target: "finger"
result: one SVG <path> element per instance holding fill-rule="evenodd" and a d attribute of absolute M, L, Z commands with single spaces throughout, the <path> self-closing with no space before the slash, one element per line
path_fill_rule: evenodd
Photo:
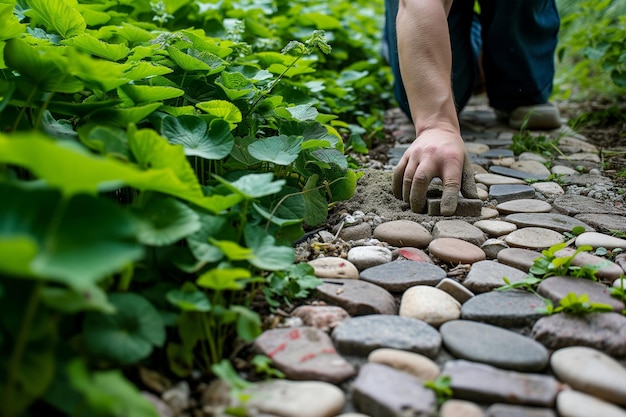
<path fill-rule="evenodd" d="M 427 165 L 429 164 L 421 163 L 413 175 L 409 199 L 410 206 L 412 211 L 418 213 L 423 213 L 426 203 L 426 197 L 429 185 L 432 179 L 430 173 L 433 170 Z"/>
<path fill-rule="evenodd" d="M 404 177 L 407 161 L 405 157 L 402 157 L 398 164 L 394 170 L 392 180 L 392 187 L 394 196 L 399 199 L 403 199 L 403 183 Z"/>
<path fill-rule="evenodd" d="M 464 197 L 474 199 L 478 199 L 479 197 L 475 183 L 474 172 L 468 155 L 466 154 L 464 158 L 462 178 L 461 181 L 461 192 Z"/>
<path fill-rule="evenodd" d="M 455 178 L 447 178 L 444 182 L 443 192 L 440 204 L 440 211 L 441 215 L 446 216 L 450 216 L 454 214 L 456 210 L 458 203 L 458 198 L 460 187 L 461 187 L 459 179 Z"/>

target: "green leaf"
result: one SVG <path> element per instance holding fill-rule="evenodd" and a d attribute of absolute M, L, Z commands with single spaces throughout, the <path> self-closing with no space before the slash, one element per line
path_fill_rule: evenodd
<path fill-rule="evenodd" d="M 240 290 L 246 287 L 243 281 L 249 279 L 251 276 L 251 272 L 246 268 L 230 268 L 214 268 L 202 274 L 196 282 L 199 286 L 217 291 L 230 290 Z"/>
<path fill-rule="evenodd" d="M 237 124 L 242 121 L 242 115 L 240 109 L 230 102 L 225 100 L 212 100 L 210 101 L 197 103 L 196 107 L 205 112 L 222 119 L 229 123 L 231 130 L 235 128 Z"/>
<path fill-rule="evenodd" d="M 341 152 L 335 149 L 318 149 L 311 152 L 312 156 L 313 156 L 319 161 L 323 163 L 322 167 L 323 166 L 328 166 L 331 164 L 335 164 L 342 169 L 347 169 L 348 167 L 346 156 Z"/>
<path fill-rule="evenodd" d="M 338 179 L 333 176 L 329 176 L 328 180 L 331 197 L 331 201 L 336 201 L 349 200 L 353 195 L 356 189 L 357 181 L 357 174 L 352 170 L 348 169 L 340 174 L 341 175 Z"/>
<path fill-rule="evenodd" d="M 98 121 L 104 124 L 122 127 L 125 127 L 130 124 L 135 124 L 142 121 L 160 107 L 162 104 L 157 102 L 134 107 L 126 108 L 106 109 L 95 112 L 92 117 L 92 121 Z"/>
<path fill-rule="evenodd" d="M 300 121 L 315 120 L 319 113 L 317 109 L 310 104 L 303 104 L 290 107 L 284 107 L 275 109 L 275 113 L 279 116 L 285 118 L 289 120 L 295 120 Z"/>
<path fill-rule="evenodd" d="M 115 314 L 105 314 L 96 312 L 87 313 L 83 326 L 83 334 L 85 346 L 90 353 L 100 358 L 119 364 L 132 364 L 149 356 L 155 346 L 160 347 L 165 341 L 165 328 L 159 313 L 146 299 L 134 293 L 110 294 L 109 300 L 117 310 Z"/>
<path fill-rule="evenodd" d="M 219 119 L 212 120 L 209 125 L 201 118 L 197 116 L 186 115 L 175 117 L 167 115 L 163 120 L 161 130 L 162 135 L 168 138 L 171 143 L 182 145 L 186 155 L 194 156 L 198 156 L 205 159 L 215 160 L 219 160 L 226 157 L 230 152 L 234 144 L 234 139 L 229 125 L 226 121 Z"/>
<path fill-rule="evenodd" d="M 221 87 L 221 88 L 230 100 L 232 101 L 246 97 L 251 97 L 254 91 L 254 87 L 250 80 L 243 75 L 237 72 L 232 73 L 222 72 L 219 77 L 215 80 L 215 84 Z"/>
<path fill-rule="evenodd" d="M 257 338 L 261 333 L 261 320 L 259 314 L 244 306 L 234 305 L 229 308 L 237 314 L 237 319 L 236 326 L 237 334 L 244 342 L 250 342 Z"/>
<path fill-rule="evenodd" d="M 197 260 L 208 262 L 217 262 L 223 258 L 223 254 L 221 250 L 209 242 L 210 238 L 219 234 L 226 223 L 226 219 L 224 217 L 214 216 L 207 214 L 199 214 L 200 218 L 201 227 L 198 231 L 187 238 L 187 242 L 191 251 Z"/>
<path fill-rule="evenodd" d="M 26 25 L 18 23 L 19 21 L 13 12 L 14 6 L 13 4 L 0 4 L 0 21 L 2 22 L 2 26 L 0 26 L 0 41 L 2 41 L 17 37 L 26 30 Z"/>
<path fill-rule="evenodd" d="M 144 244 L 155 246 L 164 246 L 172 244 L 198 231 L 201 227 L 198 214 L 186 205 L 173 198 L 153 198 L 141 210 L 137 209 L 133 212 L 138 220 L 137 235 L 139 241 Z"/>
<path fill-rule="evenodd" d="M 316 189 L 319 176 L 316 173 L 309 178 L 303 190 L 303 194 L 305 209 L 305 213 L 304 220 L 308 225 L 313 226 L 320 224 L 325 221 L 328 214 L 328 203 L 320 191 Z"/>
<path fill-rule="evenodd" d="M 104 42 L 88 33 L 82 33 L 67 39 L 62 40 L 61 44 L 75 47 L 84 52 L 112 61 L 119 61 L 128 56 L 130 49 L 122 44 L 113 44 Z"/>
<path fill-rule="evenodd" d="M 86 22 L 78 10 L 71 6 L 63 0 L 27 0 L 27 2 L 32 8 L 36 17 L 41 20 L 48 29 L 52 29 L 65 38 L 77 35 L 84 32 L 86 28 Z"/>
<path fill-rule="evenodd" d="M 80 404 L 88 410 L 96 410 L 104 416 L 160 417 L 158 413 L 151 402 L 141 394 L 135 386 L 124 377 L 121 371 L 117 370 L 100 371 L 89 373 L 83 361 L 75 358 L 67 367 L 67 374 L 71 384 L 77 391 L 83 395 L 84 399 Z"/>
<path fill-rule="evenodd" d="M 166 297 L 168 301 L 179 308 L 184 311 L 188 311 L 209 312 L 211 309 L 211 305 L 206 295 L 201 291 L 191 282 L 185 282 L 180 290 L 172 290 L 167 293 Z"/>
<path fill-rule="evenodd" d="M 164 75 L 173 72 L 171 68 L 153 63 L 144 61 L 135 62 L 126 64 L 126 70 L 123 75 L 126 79 L 134 81 L 149 78 L 160 75 Z"/>
<path fill-rule="evenodd" d="M 106 294 L 98 285 L 92 285 L 91 286 L 82 288 L 78 290 L 71 288 L 49 287 L 45 287 L 42 293 L 42 301 L 48 306 L 61 312 L 69 314 L 73 314 L 88 310 L 99 311 L 105 313 L 113 313 L 116 309 L 108 302 Z"/>
<path fill-rule="evenodd" d="M 83 89 L 83 83 L 68 73 L 69 60 L 65 57 L 49 49 L 39 48 L 31 46 L 21 39 L 15 38 L 7 41 L 4 50 L 4 54 L 5 64 L 10 68 L 16 71 L 22 76 L 28 79 L 33 85 L 41 90 L 66 93 L 75 93 Z"/>
<path fill-rule="evenodd" d="M 275 238 L 267 233 L 261 228 L 254 226 L 247 226 L 245 230 L 245 235 L 246 243 L 256 256 L 248 261 L 253 265 L 260 269 L 270 271 L 274 271 L 288 268 L 294 262 L 295 254 L 293 248 L 285 246 L 275 246 Z"/>
<path fill-rule="evenodd" d="M 258 140 L 250 144 L 248 148 L 249 153 L 255 158 L 261 161 L 265 161 L 284 166 L 288 165 L 296 160 L 301 150 L 302 138 L 280 135 Z"/>
<path fill-rule="evenodd" d="M 227 240 L 219 240 L 211 238 L 208 240 L 215 246 L 220 249 L 227 258 L 232 261 L 243 260 L 248 260 L 253 258 L 254 256 L 251 249 L 243 247 L 235 242 Z"/>
<path fill-rule="evenodd" d="M 7 231 L 0 229 L 0 273 L 11 276 L 26 277 L 33 276 L 30 265 L 35 258 L 39 251 L 38 243 L 33 237 L 26 235 L 3 235 Z M 0 203 L 0 212 L 3 216 L 6 215 L 4 204 Z M 0 196 L 2 192 L 0 189 Z"/>
<path fill-rule="evenodd" d="M 250 174 L 243 176 L 234 182 L 230 182 L 216 175 L 214 176 L 230 190 L 239 194 L 247 199 L 253 199 L 274 194 L 280 191 L 286 180 L 273 180 L 273 173 L 262 173 L 260 174 Z"/>
<path fill-rule="evenodd" d="M 174 47 L 169 46 L 167 49 L 169 56 L 179 67 L 185 71 L 211 71 L 211 66 L 203 61 L 192 56 Z"/>
<path fill-rule="evenodd" d="M 137 85 L 127 84 L 120 87 L 123 92 L 130 97 L 135 104 L 141 104 L 156 101 L 161 101 L 182 96 L 184 95 L 184 91 L 177 88 L 165 86 L 157 86 Z"/>
<path fill-rule="evenodd" d="M 227 383 L 231 389 L 236 390 L 242 390 L 251 386 L 251 383 L 240 377 L 239 375 L 228 360 L 222 359 L 219 363 L 215 364 L 211 367 L 211 371 L 220 379 Z"/>

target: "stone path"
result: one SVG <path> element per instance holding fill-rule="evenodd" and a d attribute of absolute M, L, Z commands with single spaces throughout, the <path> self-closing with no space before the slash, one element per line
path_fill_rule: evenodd
<path fill-rule="evenodd" d="M 422 221 L 403 219 L 388 220 L 378 213 L 347 213 L 342 230 L 323 231 L 311 239 L 328 245 L 339 242 L 343 253 L 321 253 L 311 263 L 324 282 L 306 307 L 299 307 L 283 327 L 268 330 L 253 344 L 257 352 L 269 356 L 289 379 L 253 385 L 251 404 L 260 415 L 286 417 L 364 417 L 438 416 L 445 417 L 626 417 L 626 319 L 624 302 L 608 294 L 609 286 L 619 286 L 626 264 L 626 240 L 609 234 L 613 231 L 626 232 L 626 205 L 623 197 L 602 174 L 597 149 L 572 132 L 544 132 L 552 136 L 561 135 L 562 156 L 557 154 L 550 170 L 545 167 L 546 157 L 532 153 L 514 156 L 510 149 L 514 131 L 498 123 L 490 109 L 478 104 L 470 106 L 462 115 L 463 132 L 475 169 L 482 200 L 465 202 L 451 219 L 438 216 L 438 199 L 435 188 Z M 572 265 L 600 265 L 597 282 L 571 277 L 550 277 L 540 284 L 536 292 L 556 305 L 570 292 L 588 295 L 589 301 L 608 304 L 610 311 L 577 316 L 563 313 L 544 316 L 537 310 L 545 305 L 539 296 L 520 289 L 499 292 L 505 277 L 510 284 L 523 281 L 541 251 L 561 242 L 569 242 L 556 256 L 570 257 L 581 244 L 601 249 L 595 255 L 586 251 L 577 255 Z M 389 111 L 387 127 L 397 142 L 383 171 L 388 173 L 415 135 L 411 125 L 398 110 Z M 439 406 L 434 392 L 423 384 L 440 376 L 449 377 L 453 398 Z M 570 234 L 576 225 L 586 228 L 577 238 Z"/>

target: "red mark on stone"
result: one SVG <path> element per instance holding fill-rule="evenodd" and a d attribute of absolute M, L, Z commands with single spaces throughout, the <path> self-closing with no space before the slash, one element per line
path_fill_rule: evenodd
<path fill-rule="evenodd" d="M 340 264 L 339 262 L 339 267 L 345 267 L 346 265 L 346 263 L 345 262 L 341 262 Z"/>
<path fill-rule="evenodd" d="M 322 350 L 321 353 L 330 354 L 335 354 L 336 352 L 337 351 L 333 348 L 326 348 Z"/>
<path fill-rule="evenodd" d="M 316 355 L 315 353 L 308 353 L 310 354 L 306 354 L 301 357 L 300 362 L 305 362 L 309 360 L 313 359 L 317 356 Z"/>
<path fill-rule="evenodd" d="M 300 334 L 298 330 L 299 329 L 294 329 L 288 333 L 288 337 L 292 340 L 296 340 L 300 338 Z"/>
<path fill-rule="evenodd" d="M 278 353 L 286 349 L 287 345 L 286 343 L 280 343 L 282 344 L 278 345 L 275 349 L 268 353 L 268 357 L 272 358 Z"/>

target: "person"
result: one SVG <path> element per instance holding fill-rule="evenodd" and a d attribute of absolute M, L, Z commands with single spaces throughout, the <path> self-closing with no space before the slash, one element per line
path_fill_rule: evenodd
<path fill-rule="evenodd" d="M 481 70 L 484 71 L 485 86 L 490 105 L 499 117 L 507 118 L 510 126 L 519 128 L 525 120 L 528 128 L 552 129 L 560 126 L 560 117 L 557 109 L 548 100 L 553 88 L 554 58 L 560 21 L 554 0 L 479 0 L 480 14 L 474 12 L 475 0 L 386 0 L 385 36 L 388 58 L 395 80 L 395 94 L 400 107 L 412 120 L 416 131 L 416 138 L 406 151 L 394 171 L 393 180 L 393 194 L 409 203 L 413 211 L 422 212 L 425 206 L 428 187 L 433 177 L 440 177 L 443 183 L 443 194 L 441 200 L 441 215 L 452 215 L 456 210 L 459 192 L 467 198 L 478 198 L 471 166 L 461 135 L 458 114 L 468 102 L 476 88 Z"/>

